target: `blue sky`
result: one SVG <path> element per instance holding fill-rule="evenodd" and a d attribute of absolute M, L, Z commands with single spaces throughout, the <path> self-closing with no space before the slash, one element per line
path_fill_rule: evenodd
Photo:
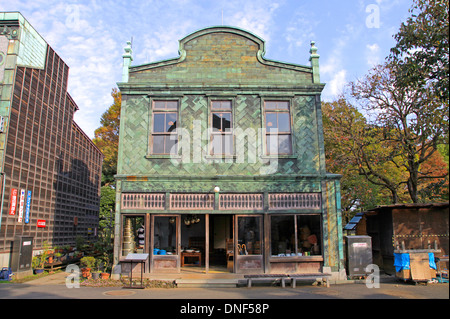
<path fill-rule="evenodd" d="M 412 0 L 261 0 L 257 1 L 235 0 L 154 0 L 150 1 L 86 0 L 0 0 L 0 11 L 20 11 L 24 16 L 55 50 L 70 67 L 69 80 L 69 91 L 80 108 L 74 119 L 92 139 L 95 129 L 99 127 L 101 114 L 112 104 L 111 91 L 121 79 L 123 46 L 133 37 L 133 65 L 178 57 L 178 40 L 193 32 L 206 27 L 223 24 L 243 28 L 266 40 L 266 51 L 265 58 L 309 66 L 310 41 L 315 40 L 320 56 L 321 83 L 327 83 L 321 98 L 326 101 L 334 100 L 347 83 L 363 76 L 377 63 L 382 63 L 395 43 L 393 36 L 409 15 Z"/>

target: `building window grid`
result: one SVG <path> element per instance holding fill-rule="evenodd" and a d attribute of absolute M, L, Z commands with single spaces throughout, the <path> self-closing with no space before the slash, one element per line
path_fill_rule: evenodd
<path fill-rule="evenodd" d="M 265 138 L 266 154 L 269 155 L 292 155 L 293 152 L 292 147 L 292 123 L 290 111 L 291 107 L 290 101 L 284 100 L 266 100 L 264 103 L 265 126 L 266 134 Z"/>
<path fill-rule="evenodd" d="M 213 100 L 210 104 L 211 117 L 210 122 L 211 133 L 210 146 L 210 155 L 234 155 L 234 142 L 233 129 L 234 125 L 233 120 L 233 104 L 231 100 Z"/>
<path fill-rule="evenodd" d="M 26 230 L 36 239 L 34 247 L 38 247 L 46 240 L 51 240 L 49 233 L 53 228 L 51 219 L 58 215 L 73 214 L 73 210 L 60 209 L 55 203 L 56 194 L 62 194 L 60 186 L 53 183 L 59 182 L 54 161 L 50 161 L 50 153 L 44 150 L 51 144 L 53 149 L 57 149 L 81 158 L 85 157 L 86 164 L 91 171 L 100 167 L 101 155 L 85 156 L 90 153 L 96 152 L 92 146 L 90 150 L 87 142 L 74 136 L 78 134 L 72 126 L 73 111 L 63 107 L 68 101 L 63 93 L 65 85 L 61 86 L 56 82 L 65 76 L 67 68 L 60 68 L 64 64 L 60 61 L 59 67 L 52 75 L 52 64 L 48 62 L 46 70 L 34 70 L 23 68 L 17 68 L 13 99 L 8 143 L 6 151 L 11 160 L 8 168 L 10 172 L 17 171 L 16 178 L 10 173 L 5 190 L 5 194 L 10 194 L 12 188 L 32 190 L 32 212 L 29 225 L 16 223 L 17 213 L 13 216 L 7 216 L 5 226 L 8 230 L 3 235 L 2 242 L 12 240 L 14 236 Z M 94 204 L 98 204 L 99 189 L 86 184 L 83 188 L 86 196 L 81 200 Z M 34 226 L 37 219 L 46 219 L 49 227 L 43 231 Z M 71 232 L 66 238 L 61 238 L 62 243 L 72 240 L 75 235 Z M 36 94 L 42 95 L 44 91 L 51 92 L 51 97 L 44 99 Z M 56 138 L 62 135 L 69 136 L 70 141 L 63 142 Z M 80 151 L 75 151 L 77 141 L 84 141 Z M 90 176 L 85 176 L 82 182 L 90 182 Z M 83 205 L 78 197 L 75 206 Z M 48 61 L 53 58 L 53 54 L 49 50 Z M 84 228 L 88 227 L 93 221 L 89 220 Z M 52 128 L 60 134 L 49 132 Z M 55 113 L 59 107 L 58 114 L 51 114 L 53 109 Z M 18 156 L 22 158 L 21 162 L 17 160 Z M 63 166 L 69 166 L 66 160 Z M 33 138 L 27 142 L 26 138 Z M 71 195 L 67 193 L 63 196 Z M 8 205 L 7 200 L 4 205 Z"/>
<path fill-rule="evenodd" d="M 177 100 L 155 100 L 152 104 L 152 114 L 151 155 L 174 155 L 178 153 L 178 132 L 177 134 L 179 104 Z"/>

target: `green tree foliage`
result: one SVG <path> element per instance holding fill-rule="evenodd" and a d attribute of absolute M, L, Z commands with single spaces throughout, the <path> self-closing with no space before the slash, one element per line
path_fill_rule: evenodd
<path fill-rule="evenodd" d="M 105 156 L 102 169 L 102 185 L 108 185 L 114 183 L 114 176 L 117 172 L 117 161 L 118 151 L 119 133 L 120 121 L 121 99 L 121 94 L 118 89 L 114 88 L 111 93 L 114 101 L 107 111 L 102 114 L 100 122 L 101 126 L 95 131 L 95 137 L 93 141 L 96 145 L 103 153 Z"/>
<path fill-rule="evenodd" d="M 448 103 L 449 97 L 449 0 L 414 0 L 412 8 L 410 9 L 411 15 L 406 22 L 402 24 L 399 31 L 394 37 L 397 42 L 396 46 L 391 49 L 390 61 L 397 66 L 397 72 L 399 84 L 406 88 L 413 86 L 417 89 L 420 88 L 428 88 L 444 102 Z"/>
<path fill-rule="evenodd" d="M 116 193 L 114 188 L 109 185 L 107 186 L 102 186 L 101 189 L 100 205 L 99 224 L 99 235 L 107 241 L 113 235 L 114 225 L 115 200 Z"/>

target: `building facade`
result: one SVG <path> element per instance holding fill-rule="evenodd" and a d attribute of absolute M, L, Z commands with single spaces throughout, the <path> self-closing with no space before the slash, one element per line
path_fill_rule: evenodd
<path fill-rule="evenodd" d="M 215 266 L 237 274 L 250 273 L 309 273 L 327 271 L 338 275 L 344 269 L 343 258 L 339 176 L 326 173 L 320 96 L 324 86 L 320 81 L 317 49 L 312 42 L 310 67 L 268 60 L 264 56 L 266 43 L 256 35 L 237 28 L 221 26 L 202 29 L 179 40 L 179 58 L 131 67 L 132 51 L 129 43 L 125 49 L 123 79 L 118 85 L 122 94 L 121 119 L 116 196 L 115 265 L 119 264 L 129 253 L 149 253 L 146 273 L 179 272 L 188 266 L 204 267 L 206 272 Z"/>
<path fill-rule="evenodd" d="M 101 170 L 103 155 L 72 118 L 78 107 L 67 91 L 69 68 L 53 49 L 44 40 L 20 13 L 16 12 L 0 13 L 0 113 L 1 119 L 0 146 L 1 197 L 0 260 L 3 267 L 9 264 L 12 243 L 17 236 L 32 236 L 34 250 L 40 250 L 46 241 L 49 245 L 73 245 L 79 235 L 85 239 L 94 239 L 98 222 Z"/>

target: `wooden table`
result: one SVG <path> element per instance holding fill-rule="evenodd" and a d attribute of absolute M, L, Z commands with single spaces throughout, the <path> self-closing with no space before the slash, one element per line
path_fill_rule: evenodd
<path fill-rule="evenodd" d="M 181 255 L 181 267 L 188 266 L 196 266 L 196 264 L 194 263 L 185 263 L 185 259 L 186 257 L 191 258 L 197 258 L 199 263 L 198 264 L 199 267 L 201 267 L 201 253 L 199 252 L 182 252 Z"/>

